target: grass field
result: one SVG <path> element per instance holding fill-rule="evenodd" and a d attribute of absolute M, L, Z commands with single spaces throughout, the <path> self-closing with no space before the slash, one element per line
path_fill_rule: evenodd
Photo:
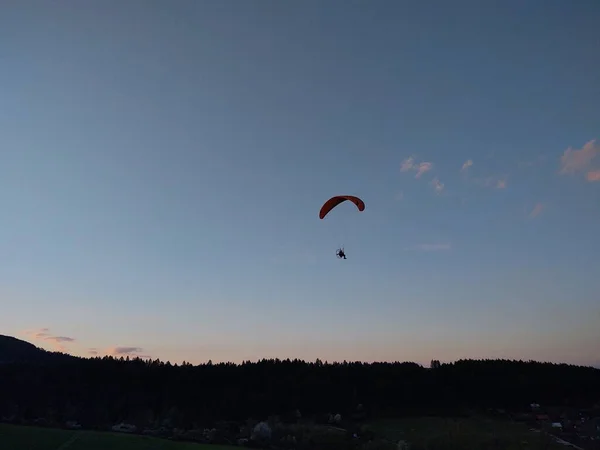
<path fill-rule="evenodd" d="M 532 432 L 525 426 L 511 422 L 494 420 L 482 417 L 461 419 L 427 418 L 389 419 L 372 422 L 369 426 L 377 436 L 395 442 L 405 439 L 411 446 L 411 450 L 564 450 L 569 448 L 557 443 L 550 437 L 542 433 Z M 240 447 L 183 443 L 143 436 L 107 432 L 77 431 L 0 424 L 0 450 L 240 450 Z M 326 443 L 321 443 L 324 448 L 328 447 Z"/>
<path fill-rule="evenodd" d="M 192 443 L 183 443 L 143 436 L 106 432 L 84 431 L 78 431 L 0 424 L 0 450 L 7 450 L 208 450 L 239 450 L 239 447 L 208 445 Z"/>
<path fill-rule="evenodd" d="M 508 421 L 493 420 L 485 417 L 456 419 L 428 417 L 424 418 L 392 419 L 375 421 L 369 426 L 377 435 L 396 442 L 403 439 L 410 444 L 413 450 L 427 449 L 431 450 L 446 449 L 474 450 L 479 449 L 495 449 L 499 450 L 526 449 L 564 450 L 568 447 L 557 443 L 550 437 L 542 433 L 530 431 L 527 426 Z"/>

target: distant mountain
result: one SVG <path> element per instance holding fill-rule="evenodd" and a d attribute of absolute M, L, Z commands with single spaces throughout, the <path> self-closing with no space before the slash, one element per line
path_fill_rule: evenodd
<path fill-rule="evenodd" d="M 19 362 L 48 362 L 63 359 L 72 358 L 72 356 L 56 352 L 49 352 L 30 343 L 10 336 L 0 335 L 0 364 L 3 364 Z"/>

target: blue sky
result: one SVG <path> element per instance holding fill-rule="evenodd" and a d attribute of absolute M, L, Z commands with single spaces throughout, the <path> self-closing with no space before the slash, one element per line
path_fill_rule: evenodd
<path fill-rule="evenodd" d="M 507 357 L 600 365 L 600 275 L 598 227 L 600 211 L 600 133 L 599 34 L 600 5 L 596 1 L 418 2 L 305 1 L 301 2 L 166 2 L 129 0 L 81 4 L 70 2 L 8 2 L 0 15 L 0 204 L 3 213 L 0 225 L 0 333 L 19 336 L 46 348 L 58 348 L 77 354 L 128 354 L 180 361 L 254 360 L 265 357 L 341 360 L 413 360 Z M 321 203 L 337 194 L 357 194 L 367 203 L 364 213 L 343 203 L 324 220 L 317 219 Z M 343 243 L 349 259 L 336 260 L 335 249 Z"/>

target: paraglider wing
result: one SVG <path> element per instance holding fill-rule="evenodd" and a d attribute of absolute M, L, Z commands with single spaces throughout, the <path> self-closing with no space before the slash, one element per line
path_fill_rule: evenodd
<path fill-rule="evenodd" d="M 325 202 L 321 208 L 319 214 L 319 218 L 322 219 L 334 208 L 340 204 L 346 201 L 350 201 L 356 205 L 359 211 L 364 211 L 365 207 L 365 203 L 359 198 L 355 196 L 334 196 Z"/>

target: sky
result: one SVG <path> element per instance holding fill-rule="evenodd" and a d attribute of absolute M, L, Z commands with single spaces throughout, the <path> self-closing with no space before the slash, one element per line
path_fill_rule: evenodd
<path fill-rule="evenodd" d="M 423 1 L 419 2 L 334 0 L 274 1 L 157 1 L 50 2 L 9 0 L 0 5 L 0 334 L 13 335 L 45 348 L 80 355 L 131 355 L 192 363 L 287 358 L 311 360 L 413 361 L 423 364 L 467 358 L 508 358 L 600 365 L 600 156 L 600 3 L 594 0 Z M 333 195 L 358 195 L 367 204 L 363 213 L 346 201 L 320 221 L 319 207 Z M 335 258 L 337 247 L 344 246 L 348 260 Z"/>

